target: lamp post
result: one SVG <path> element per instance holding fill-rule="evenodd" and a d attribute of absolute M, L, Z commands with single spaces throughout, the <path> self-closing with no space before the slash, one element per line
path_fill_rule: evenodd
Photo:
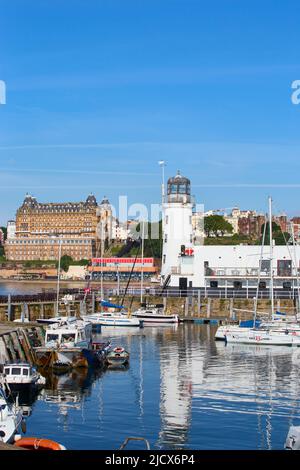
<path fill-rule="evenodd" d="M 165 177 L 165 173 L 164 169 L 166 165 L 165 161 L 163 160 L 162 160 L 158 162 L 162 170 L 162 200 L 162 204 L 164 203 L 165 199 L 165 183 L 164 185 Z"/>

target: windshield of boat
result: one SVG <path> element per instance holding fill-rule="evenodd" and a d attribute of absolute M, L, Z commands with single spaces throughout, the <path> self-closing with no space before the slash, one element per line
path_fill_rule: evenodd
<path fill-rule="evenodd" d="M 71 334 L 69 333 L 67 334 L 62 334 L 62 343 L 68 342 L 75 341 L 75 334 Z"/>
<path fill-rule="evenodd" d="M 14 375 L 21 375 L 21 368 L 17 368 L 13 367 L 11 370 L 11 374 Z"/>
<path fill-rule="evenodd" d="M 55 341 L 59 339 L 59 335 L 57 334 L 47 334 L 46 337 L 46 342 Z"/>

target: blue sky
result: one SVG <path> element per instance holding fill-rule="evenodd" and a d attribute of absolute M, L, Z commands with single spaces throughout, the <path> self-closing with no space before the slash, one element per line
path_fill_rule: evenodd
<path fill-rule="evenodd" d="M 215 0 L 71 0 L 0 0 L 0 79 L 5 81 L 7 88 L 6 105 L 0 105 L 0 224 L 13 217 L 27 190 L 41 201 L 62 201 L 83 200 L 92 190 L 100 201 L 105 194 L 116 205 L 119 195 L 128 195 L 129 202 L 155 203 L 159 201 L 161 180 L 158 160 L 163 159 L 167 161 L 166 176 L 174 175 L 178 168 L 191 179 L 197 202 L 205 204 L 205 209 L 239 207 L 266 210 L 268 194 L 274 197 L 274 210 L 300 215 L 300 107 L 291 103 L 291 83 L 300 77 L 299 45 L 300 41 L 300 3 L 296 0 Z"/>

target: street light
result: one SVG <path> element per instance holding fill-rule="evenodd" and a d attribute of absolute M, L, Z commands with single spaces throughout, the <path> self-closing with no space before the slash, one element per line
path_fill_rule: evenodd
<path fill-rule="evenodd" d="M 165 197 L 165 187 L 164 183 L 165 179 L 165 174 L 164 169 L 166 165 L 165 161 L 163 160 L 162 160 L 158 162 L 162 170 L 162 204 L 164 203 Z"/>

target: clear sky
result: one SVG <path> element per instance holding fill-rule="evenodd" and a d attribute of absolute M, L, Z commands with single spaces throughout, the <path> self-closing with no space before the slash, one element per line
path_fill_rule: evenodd
<path fill-rule="evenodd" d="M 161 176 L 157 160 L 167 160 L 166 177 L 175 174 L 178 168 L 191 179 L 197 202 L 204 203 L 205 209 L 239 207 L 266 210 L 268 194 L 274 197 L 274 210 L 300 215 L 300 106 L 293 105 L 291 99 L 291 83 L 300 78 L 300 2 L 296 0 L 7 0 L 0 0 L 0 79 L 5 81 L 7 89 L 6 104 L 0 106 L 0 224 L 14 216 L 27 191 L 42 202 L 83 200 L 93 191 L 99 201 L 105 194 L 115 205 L 119 195 L 128 195 L 130 202 L 154 203 L 159 201 Z"/>

